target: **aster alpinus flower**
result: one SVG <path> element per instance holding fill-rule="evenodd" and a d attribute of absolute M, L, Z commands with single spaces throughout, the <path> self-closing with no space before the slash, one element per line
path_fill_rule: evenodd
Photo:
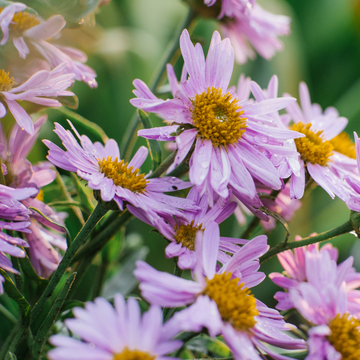
<path fill-rule="evenodd" d="M 62 96 L 74 96 L 72 92 L 67 90 L 73 83 L 74 74 L 69 73 L 65 68 L 66 64 L 61 64 L 51 71 L 41 70 L 32 75 L 28 80 L 18 86 L 13 77 L 7 72 L 0 70 L 0 118 L 4 117 L 8 109 L 11 113 L 20 127 L 26 130 L 30 134 L 34 134 L 34 126 L 31 118 L 22 106 L 16 102 L 22 100 L 49 107 L 59 107 L 63 105 L 53 97 Z"/>
<path fill-rule="evenodd" d="M 97 142 L 93 144 L 88 137 L 84 135 L 80 136 L 74 126 L 69 122 L 72 129 L 80 141 L 80 145 L 71 132 L 64 129 L 61 125 L 56 123 L 54 132 L 59 136 L 66 150 L 66 152 L 48 140 L 43 140 L 49 151 L 48 160 L 60 168 L 77 173 L 79 177 L 88 181 L 89 188 L 100 191 L 101 199 L 106 202 L 115 201 L 122 211 L 124 207 L 124 202 L 148 212 L 148 217 L 152 214 L 168 214 L 181 216 L 180 208 L 191 210 L 197 209 L 190 200 L 169 196 L 162 193 L 179 190 L 190 187 L 191 183 L 172 177 L 165 177 L 153 179 L 147 179 L 146 175 L 138 172 L 148 154 L 148 150 L 145 146 L 140 147 L 130 162 L 126 163 L 121 159 L 117 143 L 112 139 L 108 140 L 105 146 Z"/>
<path fill-rule="evenodd" d="M 4 46 L 11 36 L 14 46 L 18 50 L 20 57 L 25 58 L 30 51 L 28 45 L 29 44 L 35 47 L 40 54 L 46 59 L 52 68 L 56 67 L 65 62 L 67 72 L 74 74 L 76 80 L 83 81 L 92 88 L 97 87 L 96 76 L 95 71 L 88 66 L 84 64 L 87 60 L 86 54 L 76 48 L 61 46 L 50 43 L 51 38 L 57 36 L 67 23 L 61 15 L 55 15 L 44 21 L 36 15 L 24 11 L 27 5 L 20 3 L 12 3 L 4 8 L 0 8 L 0 27 L 3 33 L 3 37 L 0 44 Z"/>
<path fill-rule="evenodd" d="M 275 297 L 279 302 L 276 307 L 278 310 L 288 310 L 296 306 L 291 295 L 291 290 L 301 287 L 303 283 L 310 284 L 315 288 L 320 286 L 319 281 L 324 284 L 332 283 L 339 287 L 343 282 L 345 285 L 345 297 L 347 297 L 347 309 L 350 313 L 360 315 L 360 291 L 356 290 L 360 285 L 360 274 L 352 267 L 354 259 L 352 255 L 338 266 L 336 262 L 338 257 L 338 250 L 330 244 L 326 244 L 320 248 L 318 243 L 294 249 L 294 251 L 288 250 L 277 255 L 279 260 L 285 271 L 285 274 L 275 273 L 269 274 L 272 281 L 279 286 L 284 288 L 287 292 L 276 292 Z M 301 240 L 301 236 L 295 236 L 296 241 Z"/>
<path fill-rule="evenodd" d="M 170 215 L 154 218 L 153 215 L 150 219 L 145 211 L 128 205 L 128 210 L 134 215 L 143 221 L 154 227 L 170 242 L 164 251 L 167 258 L 178 257 L 178 265 L 180 269 L 193 269 L 196 265 L 195 240 L 197 231 L 204 231 L 204 242 L 210 234 L 206 230 L 208 223 L 213 222 L 219 224 L 228 218 L 234 211 L 237 203 L 228 201 L 228 199 L 218 199 L 211 209 L 208 205 L 206 195 L 200 196 L 195 187 L 193 187 L 188 194 L 187 198 L 195 203 L 200 208 L 196 211 L 189 211 L 183 210 L 181 217 Z M 228 257 L 224 252 L 234 253 L 239 249 L 238 244 L 245 245 L 249 240 L 224 237 L 220 237 L 220 250 L 218 256 L 219 261 L 227 261 Z"/>
<path fill-rule="evenodd" d="M 165 331 L 161 307 L 151 306 L 149 310 L 141 316 L 140 308 L 135 298 L 129 298 L 126 303 L 122 295 L 118 294 L 114 299 L 114 308 L 106 299 L 98 298 L 93 302 L 86 302 L 85 309 L 79 308 L 73 308 L 75 318 L 65 320 L 65 324 L 70 331 L 78 335 L 78 339 L 61 335 L 54 335 L 49 340 L 56 348 L 49 351 L 47 355 L 50 360 L 80 360 L 84 358 L 102 360 L 126 360 L 131 359 L 154 360 L 167 360 L 167 355 L 180 348 L 183 342 L 177 340 L 172 340 L 172 336 Z"/>
<path fill-rule="evenodd" d="M 221 10 L 219 15 L 220 25 L 224 35 L 230 39 L 234 47 L 236 60 L 240 63 L 245 63 L 248 58 L 255 58 L 255 53 L 253 49 L 266 59 L 271 59 L 277 51 L 283 50 L 283 44 L 278 38 L 278 36 L 289 35 L 290 31 L 290 18 L 286 16 L 273 14 L 263 9 L 256 1 L 244 0 L 204 0 L 204 3 L 209 6 L 214 6 L 221 1 Z"/>
<path fill-rule="evenodd" d="M 347 134 L 343 131 L 349 121 L 345 117 L 340 117 L 337 110 L 332 107 L 326 108 L 324 113 L 318 104 L 312 104 L 307 86 L 302 82 L 299 87 L 300 99 L 302 110 L 297 103 L 290 104 L 286 109 L 294 123 L 290 128 L 305 135 L 303 138 L 295 139 L 296 147 L 301 156 L 300 165 L 301 163 L 300 179 L 292 176 L 291 183 L 294 193 L 302 193 L 305 186 L 305 174 L 306 170 L 315 182 L 320 186 L 333 198 L 337 196 L 346 203 L 352 195 L 355 195 L 353 190 L 344 179 L 345 177 L 344 172 L 356 172 L 356 154 L 355 147 Z M 290 117 L 287 124 L 290 125 Z"/>
<path fill-rule="evenodd" d="M 228 87 L 234 63 L 234 52 L 228 39 L 221 40 L 218 32 L 214 32 L 206 61 L 200 43 L 194 47 L 186 29 L 180 37 L 180 45 L 189 79 L 183 76 L 180 84 L 178 84 L 172 67 L 168 64 L 168 75 L 174 99 L 162 100 L 156 98 L 142 81 L 134 80 L 136 99 L 130 100 L 133 105 L 146 111 L 154 112 L 172 124 L 167 127 L 140 130 L 138 134 L 143 137 L 163 141 L 176 140 L 178 150 L 175 160 L 169 171 L 182 162 L 191 149 L 195 149 L 190 159 L 190 168 L 189 173 L 190 181 L 196 185 L 200 194 L 207 194 L 210 206 L 213 202 L 214 194 L 226 199 L 231 188 L 233 194 L 248 206 L 258 208 L 261 204 L 257 196 L 253 177 L 273 189 L 280 189 L 283 185 L 277 170 L 270 161 L 268 154 L 288 151 L 282 144 L 285 140 L 304 136 L 298 133 L 266 126 L 268 115 L 290 104 L 294 99 L 279 98 L 265 100 L 257 103 L 249 102 L 240 98 Z M 262 120 L 263 126 L 257 123 Z M 262 147 L 266 147 L 266 155 Z"/>
<path fill-rule="evenodd" d="M 358 359 L 360 355 L 360 323 L 358 315 L 354 316 L 349 306 L 347 291 L 347 286 L 345 281 L 339 283 L 339 279 L 334 277 L 334 273 L 327 263 L 319 265 L 318 256 L 306 257 L 307 263 L 307 267 L 312 270 L 311 276 L 307 282 L 303 282 L 296 287 L 289 290 L 289 295 L 294 306 L 300 313 L 312 326 L 308 332 L 309 337 L 307 341 L 309 350 L 309 355 L 304 359 L 309 360 L 345 360 Z"/>
<path fill-rule="evenodd" d="M 200 332 L 204 326 L 208 329 L 210 336 L 222 334 L 237 360 L 250 359 L 261 359 L 256 349 L 259 348 L 277 359 L 285 359 L 281 355 L 273 353 L 264 343 L 271 344 L 280 347 L 294 349 L 304 347 L 304 341 L 292 339 L 281 331 L 289 330 L 289 326 L 282 320 L 282 316 L 275 310 L 268 308 L 251 294 L 249 288 L 258 284 L 264 279 L 265 275 L 257 271 L 260 267 L 258 258 L 268 250 L 267 239 L 263 234 L 252 240 L 238 250 L 221 268 L 217 267 L 217 258 L 220 238 L 217 223 L 210 222 L 205 230 L 204 241 L 202 231 L 197 233 L 197 239 L 196 250 L 198 258 L 194 274 L 194 280 L 186 280 L 167 273 L 161 273 L 142 261 L 138 261 L 134 273 L 140 282 L 139 286 L 143 297 L 152 304 L 156 304 L 166 307 L 178 307 L 189 305 L 187 309 L 178 312 L 169 323 L 168 330 L 172 334 L 171 326 L 182 327 L 182 331 L 191 331 Z M 205 240 L 207 231 L 209 235 Z"/>

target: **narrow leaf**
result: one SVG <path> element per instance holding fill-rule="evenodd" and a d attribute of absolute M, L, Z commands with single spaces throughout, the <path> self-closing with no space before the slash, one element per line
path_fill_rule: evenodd
<path fill-rule="evenodd" d="M 45 345 L 47 341 L 50 334 L 50 330 L 57 319 L 61 311 L 63 305 L 74 281 L 77 273 L 73 273 L 67 280 L 63 288 L 56 299 L 47 316 L 44 321 L 41 325 L 37 333 L 34 343 L 33 353 L 36 359 L 41 360 L 44 355 Z"/>
<path fill-rule="evenodd" d="M 153 164 L 153 170 L 154 170 L 161 164 L 162 158 L 162 154 L 160 146 L 158 141 L 146 139 L 147 141 L 150 152 L 150 154 Z M 148 129 L 153 128 L 153 126 L 150 119 L 147 114 L 143 111 L 138 109 L 138 113 L 141 121 L 143 125 L 144 129 Z"/>
<path fill-rule="evenodd" d="M 71 179 L 75 187 L 80 199 L 81 204 L 90 212 L 91 214 L 94 209 L 94 207 L 86 193 L 85 187 L 80 181 L 76 174 L 72 173 L 71 174 Z"/>

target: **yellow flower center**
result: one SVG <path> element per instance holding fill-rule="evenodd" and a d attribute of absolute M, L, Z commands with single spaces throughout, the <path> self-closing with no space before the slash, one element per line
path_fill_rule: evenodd
<path fill-rule="evenodd" d="M 112 180 L 115 185 L 129 190 L 135 193 L 142 193 L 146 192 L 146 187 L 149 182 L 150 181 L 145 178 L 145 174 L 138 174 L 140 169 L 133 171 L 133 167 L 128 167 L 128 163 L 124 163 L 124 160 L 118 161 L 118 157 L 112 162 L 112 156 L 106 158 L 106 160 L 103 156 L 102 160 L 98 160 L 99 168 L 100 172 L 105 174 L 103 175 L 108 178 Z"/>
<path fill-rule="evenodd" d="M 334 148 L 333 150 L 336 151 L 353 159 L 356 159 L 356 147 L 354 143 L 351 140 L 349 136 L 346 132 L 341 132 L 341 133 L 332 139 L 330 141 Z"/>
<path fill-rule="evenodd" d="M 9 29 L 11 33 L 12 33 L 14 37 L 18 37 L 22 36 L 23 32 L 37 25 L 41 22 L 36 16 L 27 12 L 18 12 L 16 13 L 15 13 L 11 23 L 10 22 Z M 1 13 L 4 8 L 0 8 L 0 13 Z"/>
<path fill-rule="evenodd" d="M 5 72 L 2 68 L 2 70 L 0 70 L 0 92 L 2 92 L 9 91 L 16 83 L 14 80 L 14 78 L 9 76 L 9 72 Z"/>
<path fill-rule="evenodd" d="M 40 189 L 38 194 L 35 199 L 36 199 L 42 202 L 44 201 L 44 194 L 43 190 Z"/>
<path fill-rule="evenodd" d="M 179 243 L 180 243 L 185 247 L 189 248 L 190 250 L 194 250 L 195 248 L 195 240 L 197 231 L 204 231 L 203 227 L 202 229 L 202 224 L 194 226 L 194 220 L 192 220 L 190 224 L 177 226 L 177 224 L 175 229 L 176 233 L 175 240 Z"/>
<path fill-rule="evenodd" d="M 229 145 L 238 141 L 246 130 L 246 118 L 241 117 L 244 111 L 238 111 L 242 108 L 238 104 L 238 100 L 233 98 L 230 93 L 223 95 L 221 89 L 215 87 L 209 88 L 201 94 L 197 94 L 193 102 L 192 116 L 193 124 L 198 129 L 198 137 L 204 140 L 211 140 L 213 145 L 217 147 Z"/>
<path fill-rule="evenodd" d="M 291 130 L 297 131 L 307 136 L 306 137 L 295 139 L 297 150 L 300 154 L 303 161 L 308 162 L 312 164 L 318 164 L 322 166 L 327 165 L 329 161 L 329 157 L 332 155 L 333 145 L 328 141 L 323 138 L 323 131 L 315 131 L 310 130 L 311 123 L 305 125 L 301 122 L 293 125 Z"/>
<path fill-rule="evenodd" d="M 332 345 L 342 356 L 342 360 L 356 360 L 360 359 L 360 321 L 353 317 L 348 314 L 340 315 L 338 314 L 335 318 L 330 324 L 331 334 L 328 339 Z"/>
<path fill-rule="evenodd" d="M 256 323 L 255 316 L 259 315 L 259 312 L 256 307 L 256 300 L 254 296 L 247 287 L 243 287 L 245 283 L 237 284 L 240 282 L 238 278 L 231 279 L 232 274 L 228 272 L 229 273 L 216 274 L 212 280 L 206 279 L 206 287 L 203 293 L 216 302 L 220 314 L 223 320 L 230 323 L 235 329 L 243 331 L 248 331 L 254 327 Z"/>
<path fill-rule="evenodd" d="M 154 360 L 156 356 L 149 354 L 149 353 L 137 350 L 129 350 L 126 346 L 123 351 L 120 353 L 116 354 L 113 356 L 113 360 Z"/>

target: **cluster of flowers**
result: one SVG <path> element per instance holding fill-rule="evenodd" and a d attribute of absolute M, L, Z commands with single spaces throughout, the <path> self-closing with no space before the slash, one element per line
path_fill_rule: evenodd
<path fill-rule="evenodd" d="M 201 47 L 192 43 L 185 29 L 179 41 L 185 64 L 180 83 L 176 79 L 172 66 L 166 67 L 174 99 L 159 100 L 141 80 L 134 80 L 136 97 L 130 103 L 143 110 L 155 113 L 167 122 L 167 126 L 139 131 L 138 135 L 152 140 L 176 142 L 176 157 L 168 173 L 188 159 L 190 183 L 171 177 L 152 178 L 138 172 L 149 152 L 142 146 L 128 164 L 121 160 L 118 147 L 112 139 L 104 146 L 78 134 L 75 128 L 71 125 L 81 144 L 77 142 L 73 134 L 57 124 L 55 131 L 62 141 L 65 151 L 49 141 L 43 141 L 50 148 L 48 159 L 57 166 L 76 173 L 88 182 L 89 188 L 100 191 L 102 201 L 115 201 L 122 211 L 125 205 L 132 214 L 154 227 L 170 241 L 165 256 L 177 258 L 179 269 L 191 269 L 193 280 L 187 280 L 156 270 L 140 260 L 134 273 L 139 281 L 142 296 L 153 306 L 140 323 L 138 308 L 132 299 L 126 307 L 121 296 L 115 300 L 115 310 L 101 298 L 74 312 L 76 319 L 68 320 L 66 325 L 86 342 L 94 344 L 99 358 L 124 358 L 129 356 L 162 357 L 164 347 L 169 354 L 182 346 L 178 341 L 168 343 L 181 331 L 201 332 L 204 327 L 211 336 L 222 335 L 236 359 L 260 359 L 262 351 L 277 359 L 289 359 L 266 344 L 285 349 L 305 349 L 307 345 L 304 340 L 290 337 L 282 332 L 295 327 L 285 322 L 280 314 L 256 299 L 248 289 L 263 282 L 265 275 L 259 271 L 259 257 L 268 251 L 267 236 L 259 236 L 251 240 L 220 237 L 219 224 L 234 212 L 239 203 L 264 221 L 268 220 L 264 205 L 276 210 L 280 205 L 282 215 L 290 217 L 304 193 L 306 183 L 314 181 L 326 190 L 333 199 L 336 195 L 356 211 L 359 195 L 359 172 L 356 159 L 356 150 L 360 145 L 356 138 L 356 147 L 343 131 L 347 123 L 332 107 L 323 112 L 317 104 L 312 105 L 306 85 L 300 84 L 301 109 L 289 95 L 279 98 L 277 78 L 273 77 L 265 91 L 249 79 L 241 77 L 237 88 L 228 88 L 234 60 L 234 52 L 229 39 L 222 40 L 216 31 L 213 36 L 206 60 Z M 306 319 L 316 326 L 309 330 L 309 359 L 333 358 L 328 354 L 346 357 L 347 347 L 337 340 L 338 334 L 355 334 L 358 343 L 360 333 L 356 316 L 360 299 L 357 290 L 360 276 L 353 269 L 351 259 L 336 267 L 335 250 L 326 246 L 319 252 L 317 246 L 295 251 L 296 261 L 291 254 L 285 253 L 279 257 L 292 280 L 274 273 L 273 280 L 290 292 L 277 294 L 280 310 L 296 307 Z M 57 335 L 50 341 L 58 347 L 48 354 L 52 360 L 65 360 L 70 352 L 93 352 L 84 342 Z M 159 307 L 183 308 L 162 326 Z M 135 339 L 148 330 L 151 315 L 156 326 L 151 340 L 140 345 Z M 176 198 L 162 193 L 192 187 L 186 199 Z M 269 193 L 273 190 L 281 193 L 283 198 L 263 202 L 258 193 Z M 317 288 L 318 297 L 313 307 L 314 295 L 309 286 Z M 325 301 L 330 313 L 321 313 Z M 125 334 L 121 343 L 117 342 L 118 334 Z M 284 107 L 287 113 L 279 115 L 278 111 Z M 326 256 L 329 264 L 325 266 L 322 256 Z M 250 89 L 256 100 L 249 99 Z M 319 283 L 329 285 L 330 291 Z M 330 293 L 334 302 L 329 303 Z M 285 186 L 285 178 L 291 181 Z"/>
<path fill-rule="evenodd" d="M 46 115 L 38 116 L 35 124 L 27 111 L 29 102 L 44 107 L 61 107 L 61 97 L 75 95 L 67 89 L 72 86 L 75 80 L 85 81 L 90 87 L 96 87 L 95 72 L 85 64 L 87 56 L 82 52 L 73 48 L 52 44 L 52 38 L 59 36 L 66 23 L 62 16 L 56 14 L 45 21 L 33 13 L 24 3 L 14 2 L 0 9 L 0 26 L 2 33 L 0 44 L 1 48 L 7 46 L 6 50 L 1 50 L 2 54 L 12 53 L 9 47 L 14 46 L 23 60 L 31 53 L 31 61 L 25 62 L 20 71 L 15 67 L 16 59 L 3 57 L 2 64 L 6 67 L 0 70 L 0 118 L 4 118 L 9 110 L 16 122 L 8 135 L 2 127 L 0 131 L 1 173 L 0 220 L 0 268 L 18 274 L 5 254 L 15 257 L 26 257 L 26 252 L 21 247 L 28 247 L 28 255 L 35 270 L 40 277 L 49 277 L 61 261 L 61 256 L 58 250 L 66 251 L 67 246 L 64 234 L 64 213 L 57 213 L 43 202 L 42 187 L 52 182 L 56 176 L 56 172 L 50 169 L 51 164 L 44 161 L 33 166 L 26 158 L 34 144 L 40 130 L 46 119 Z M 13 231 L 21 233 L 23 239 L 11 236 Z M 3 291 L 2 283 L 5 279 L 0 275 L 0 294 Z"/>
<path fill-rule="evenodd" d="M 74 318 L 65 321 L 66 326 L 81 339 L 56 334 L 50 341 L 56 348 L 47 353 L 50 360 L 110 359 L 121 360 L 162 358 L 181 349 L 183 343 L 175 338 L 181 332 L 206 332 L 212 337 L 221 335 L 237 360 L 261 359 L 265 353 L 278 360 L 290 359 L 280 351 L 309 349 L 308 359 L 353 359 L 359 357 L 360 329 L 360 292 L 355 290 L 360 284 L 360 276 L 352 267 L 352 257 L 337 266 L 337 251 L 328 245 L 320 249 L 315 245 L 278 255 L 287 275 L 272 273 L 272 280 L 287 291 L 276 293 L 279 310 L 297 309 L 309 324 L 307 341 L 285 334 L 296 327 L 285 322 L 281 314 L 255 298 L 249 289 L 263 282 L 265 275 L 259 271 L 259 257 L 268 252 L 267 238 L 264 234 L 251 240 L 220 237 L 219 224 L 235 212 L 241 222 L 244 210 L 258 216 L 266 227 L 272 210 L 289 220 L 297 208 L 307 185 L 315 181 L 333 198 L 337 195 L 351 210 L 360 211 L 360 142 L 355 133 L 355 144 L 343 131 L 348 122 L 333 108 L 323 109 L 311 102 L 307 86 L 300 83 L 301 109 L 292 96 L 278 97 L 278 78 L 274 76 L 265 90 L 242 75 L 236 88 L 229 87 L 236 55 L 241 62 L 253 53 L 245 43 L 245 35 L 260 54 L 267 58 L 282 46 L 276 35 L 288 32 L 289 19 L 268 14 L 253 0 L 222 0 L 219 17 L 226 33 L 239 44 L 235 52 L 229 39 L 221 40 L 219 33 L 214 32 L 206 59 L 200 44 L 193 45 L 186 29 L 181 35 L 180 44 L 184 65 L 179 83 L 172 65 L 166 66 L 173 99 L 158 99 L 141 80 L 134 80 L 136 98 L 130 101 L 136 108 L 156 114 L 167 122 L 163 127 L 140 130 L 138 135 L 150 140 L 175 142 L 176 154 L 166 176 L 154 178 L 139 171 L 148 155 L 148 148 L 140 147 L 130 162 L 122 161 L 117 143 L 111 139 L 103 145 L 79 134 L 69 121 L 74 134 L 56 123 L 55 132 L 61 140 L 65 150 L 48 140 L 43 141 L 49 149 L 48 160 L 58 168 L 73 172 L 86 181 L 89 188 L 98 191 L 103 202 L 114 202 L 120 210 L 126 209 L 138 218 L 157 229 L 170 242 L 165 251 L 167 258 L 176 258 L 179 269 L 191 269 L 192 281 L 161 272 L 142 261 L 137 261 L 135 273 L 142 295 L 152 306 L 142 317 L 136 300 L 115 296 L 113 308 L 106 300 L 100 298 L 86 304 L 85 309 L 74 308 Z M 51 43 L 65 25 L 65 20 L 58 14 L 45 21 L 27 11 L 23 3 L 12 3 L 0 11 L 0 25 L 3 35 L 0 45 L 5 45 L 10 38 L 22 59 L 33 50 L 42 57 L 48 68 L 39 70 L 15 87 L 17 80 L 4 70 L 0 72 L 0 116 L 5 117 L 8 108 L 17 122 L 8 136 L 0 131 L 1 170 L 0 203 L 1 230 L 0 237 L 0 268 L 17 274 L 7 256 L 26 257 L 23 247 L 29 247 L 28 255 L 39 276 L 49 277 L 62 259 L 55 247 L 66 252 L 66 243 L 63 233 L 63 214 L 57 214 L 41 200 L 41 188 L 54 180 L 56 176 L 49 163 L 31 164 L 26 158 L 47 118 L 42 115 L 35 123 L 17 101 L 26 101 L 45 106 L 62 106 L 54 97 L 74 95 L 68 89 L 75 80 L 82 80 L 92 87 L 96 87 L 95 72 L 84 64 L 86 56 L 78 50 Z M 185 162 L 189 167 L 189 182 L 171 176 L 171 172 Z M 164 323 L 160 307 L 180 309 Z M 164 193 L 191 188 L 186 199 Z M 205 0 L 207 6 L 218 6 L 221 1 Z M 12 230 L 24 234 L 23 239 L 10 236 Z"/>

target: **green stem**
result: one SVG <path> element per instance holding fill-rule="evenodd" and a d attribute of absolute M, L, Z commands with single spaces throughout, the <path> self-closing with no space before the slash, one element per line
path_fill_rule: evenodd
<path fill-rule="evenodd" d="M 279 244 L 271 249 L 265 254 L 260 258 L 260 263 L 263 263 L 272 257 L 284 251 L 312 244 L 331 239 L 333 238 L 349 232 L 354 230 L 351 220 L 350 220 L 340 226 L 317 235 L 312 237 L 303 238 L 302 240 L 288 243 L 283 242 Z"/>
<path fill-rule="evenodd" d="M 105 228 L 101 231 L 99 231 L 98 235 L 93 238 L 91 242 L 77 253 L 74 257 L 73 262 L 77 261 L 81 259 L 89 258 L 93 256 L 105 246 L 122 226 L 129 220 L 134 216 L 128 211 L 124 209 L 124 212 Z"/>
<path fill-rule="evenodd" d="M 17 319 L 6 307 L 1 304 L 0 305 L 0 314 L 4 315 L 8 320 L 15 324 L 18 320 Z"/>
<path fill-rule="evenodd" d="M 161 176 L 170 166 L 173 162 L 175 158 L 176 154 L 176 151 L 174 151 L 154 170 L 148 178 L 156 178 Z"/>
<path fill-rule="evenodd" d="M 44 292 L 41 296 L 33 309 L 32 314 L 32 322 L 38 316 L 45 304 L 48 299 L 50 298 L 59 282 L 62 277 L 71 263 L 76 253 L 81 246 L 86 240 L 92 231 L 108 210 L 100 203 L 98 203 L 92 214 L 91 214 L 82 228 L 67 250 L 64 256 L 57 269 L 53 274 Z"/>
<path fill-rule="evenodd" d="M 170 62 L 177 51 L 179 47 L 179 39 L 182 31 L 186 28 L 190 27 L 191 24 L 196 17 L 196 13 L 190 8 L 189 11 L 183 23 L 180 24 L 175 33 L 172 40 L 159 63 L 158 67 L 155 71 L 151 81 L 149 87 L 152 92 L 155 92 L 162 79 L 164 73 L 166 69 L 166 65 Z M 136 130 L 140 123 L 139 123 L 137 114 L 135 113 L 131 119 L 123 136 L 120 146 L 120 154 L 124 154 L 124 158 L 127 159 L 130 155 L 132 151 L 130 144 L 135 142 L 133 140 L 136 134 Z"/>

